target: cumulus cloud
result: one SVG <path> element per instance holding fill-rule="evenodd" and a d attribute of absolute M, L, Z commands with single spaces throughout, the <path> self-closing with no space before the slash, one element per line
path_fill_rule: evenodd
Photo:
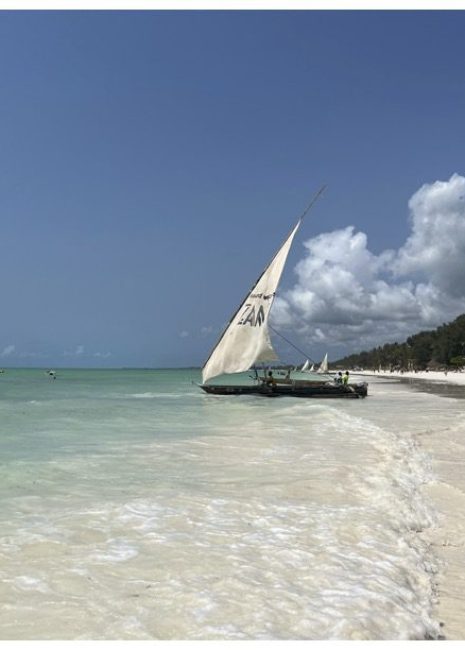
<path fill-rule="evenodd" d="M 65 351 L 62 356 L 71 357 L 79 357 L 83 355 L 85 350 L 85 349 L 83 345 L 79 345 L 72 351 Z"/>
<path fill-rule="evenodd" d="M 15 346 L 16 345 L 7 345 L 3 350 L 0 355 L 2 357 L 8 357 L 14 354 L 16 349 Z"/>
<path fill-rule="evenodd" d="M 278 328 L 291 328 L 298 331 L 308 343 L 323 343 L 351 348 L 367 348 L 390 341 L 403 340 L 409 335 L 422 329 L 433 328 L 454 318 L 465 310 L 465 178 L 455 173 L 447 182 L 440 181 L 421 187 L 409 201 L 411 232 L 404 244 L 397 250 L 387 250 L 376 256 L 369 250 L 367 236 L 352 226 L 316 237 L 304 243 L 307 254 L 295 267 L 297 281 L 291 289 L 276 299 L 273 311 L 273 325 Z"/>
<path fill-rule="evenodd" d="M 427 277 L 430 284 L 452 297 L 463 298 L 465 281 L 465 178 L 456 174 L 447 182 L 437 182 L 430 186 L 425 185 L 408 201 L 411 214 L 412 232 L 405 244 L 399 251 L 393 267 L 397 275 L 415 275 Z"/>

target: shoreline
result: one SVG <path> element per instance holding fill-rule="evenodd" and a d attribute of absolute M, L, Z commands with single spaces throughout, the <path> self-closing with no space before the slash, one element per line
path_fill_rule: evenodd
<path fill-rule="evenodd" d="M 432 462 L 433 479 L 423 487 L 426 498 L 432 502 L 437 514 L 437 524 L 431 528 L 421 532 L 422 540 L 433 547 L 439 560 L 440 566 L 437 578 L 437 602 L 435 608 L 435 615 L 441 625 L 445 640 L 465 641 L 465 577 L 463 570 L 465 563 L 465 418 L 457 420 L 457 425 L 444 430 L 438 421 L 438 428 L 414 437 L 423 450 L 427 452 Z M 452 399 L 465 399 L 465 373 L 455 372 L 418 372 L 358 371 L 351 373 L 355 378 L 359 376 L 368 380 L 369 376 L 381 380 L 392 380 L 411 385 L 414 390 Z"/>
<path fill-rule="evenodd" d="M 437 383 L 444 383 L 456 386 L 456 385 L 465 386 L 465 372 L 453 371 L 407 371 L 403 372 L 397 371 L 387 371 L 383 370 L 377 371 L 359 370 L 361 371 L 352 371 L 350 375 L 370 376 L 384 378 L 407 379 Z"/>

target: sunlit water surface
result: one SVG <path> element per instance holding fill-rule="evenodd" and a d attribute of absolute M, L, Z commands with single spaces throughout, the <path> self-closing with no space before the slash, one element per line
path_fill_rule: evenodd
<path fill-rule="evenodd" d="M 421 488 L 432 478 L 430 460 L 417 443 L 417 436 L 438 421 L 453 419 L 456 400 L 418 392 L 401 383 L 373 381 L 366 400 L 328 400 L 284 398 L 206 396 L 196 385 L 198 371 L 62 370 L 54 381 L 41 370 L 11 370 L 0 377 L 0 639 L 408 639 L 437 638 L 440 628 L 433 616 L 437 563 L 430 546 L 422 540 L 421 530 L 435 525 L 435 512 Z"/>

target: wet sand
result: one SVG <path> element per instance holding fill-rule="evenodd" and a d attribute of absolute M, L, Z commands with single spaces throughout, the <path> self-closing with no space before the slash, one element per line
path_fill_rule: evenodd
<path fill-rule="evenodd" d="M 444 638 L 448 640 L 465 640 L 465 403 L 464 401 L 464 417 L 459 419 L 451 426 L 442 426 L 440 421 L 431 423 L 431 429 L 418 435 L 417 442 L 431 457 L 434 480 L 425 486 L 426 496 L 432 500 L 437 511 L 438 521 L 437 526 L 421 533 L 425 542 L 433 545 L 441 564 L 438 579 L 437 619 L 442 623 Z M 413 390 L 431 393 L 447 398 L 465 399 L 465 373 L 432 373 L 378 373 L 373 373 L 373 377 L 380 377 L 388 381 L 395 380 L 410 384 Z M 364 372 L 365 377 L 369 382 L 369 372 Z"/>

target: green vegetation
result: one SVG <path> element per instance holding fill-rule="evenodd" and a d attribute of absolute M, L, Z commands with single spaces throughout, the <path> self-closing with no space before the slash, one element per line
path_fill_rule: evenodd
<path fill-rule="evenodd" d="M 424 331 L 410 337 L 403 343 L 394 343 L 348 356 L 333 363 L 332 366 L 353 368 L 358 367 L 368 369 L 389 368 L 387 369 L 423 370 L 427 368 L 456 368 L 465 366 L 465 313 L 449 324 L 444 324 L 433 331 Z"/>

